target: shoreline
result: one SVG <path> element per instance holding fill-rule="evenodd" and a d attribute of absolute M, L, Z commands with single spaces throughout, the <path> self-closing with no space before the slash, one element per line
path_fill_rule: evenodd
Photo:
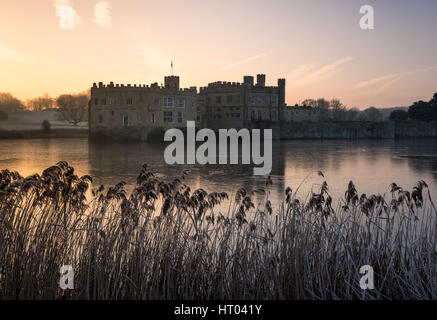
<path fill-rule="evenodd" d="M 43 138 L 47 139 L 58 138 L 83 138 L 88 137 L 88 129 L 52 129 L 46 133 L 41 129 L 36 129 L 34 130 L 0 130 L 0 140 L 5 139 L 3 140 L 18 139 L 39 139 Z"/>

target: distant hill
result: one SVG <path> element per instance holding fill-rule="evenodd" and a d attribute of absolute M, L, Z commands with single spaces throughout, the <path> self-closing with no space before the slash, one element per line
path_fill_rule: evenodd
<path fill-rule="evenodd" d="M 399 107 L 381 108 L 376 108 L 382 113 L 384 121 L 385 120 L 388 119 L 392 111 L 397 110 L 403 110 L 408 111 L 408 108 L 410 107 L 401 106 Z"/>

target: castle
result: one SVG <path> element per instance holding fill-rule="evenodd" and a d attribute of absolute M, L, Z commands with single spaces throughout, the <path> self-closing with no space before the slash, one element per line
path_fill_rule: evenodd
<path fill-rule="evenodd" d="M 210 83 L 205 87 L 201 87 L 198 93 L 196 87 L 180 89 L 178 76 L 165 76 L 164 85 L 160 87 L 157 82 L 150 85 L 121 85 L 111 82 L 107 85 L 94 83 L 91 89 L 91 99 L 89 103 L 89 134 L 91 139 L 107 138 L 125 140 L 125 139 L 142 141 L 151 139 L 153 130 L 161 131 L 170 128 L 184 128 L 189 120 L 196 121 L 196 128 L 204 127 L 216 130 L 220 128 L 235 128 L 252 127 L 261 122 L 274 124 L 289 118 L 289 112 L 285 112 L 285 79 L 277 79 L 277 86 L 265 86 L 265 74 L 258 74 L 255 84 L 253 76 L 244 76 L 243 83 L 233 82 L 218 82 Z"/>

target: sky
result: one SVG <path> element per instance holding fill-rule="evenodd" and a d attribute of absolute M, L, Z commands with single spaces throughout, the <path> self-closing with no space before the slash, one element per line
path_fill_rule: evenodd
<path fill-rule="evenodd" d="M 338 98 L 348 106 L 363 109 L 370 106 L 382 107 L 407 106 L 418 100 L 429 100 L 437 89 L 437 18 L 437 0 L 381 0 L 377 1 L 333 0 L 184 0 L 172 1 L 124 0 L 103 1 L 99 0 L 0 0 L 0 92 L 9 92 L 24 101 L 47 93 L 52 96 L 87 90 L 94 82 L 136 84 L 162 83 L 165 75 L 171 74 L 170 64 L 173 60 L 175 75 L 181 76 L 181 87 L 204 86 L 213 81 L 242 81 L 244 75 L 266 74 L 266 85 L 277 85 L 277 78 L 286 78 L 286 103 L 293 106 L 307 98 Z M 360 29 L 360 7 L 369 4 L 374 8 L 374 30 Z"/>

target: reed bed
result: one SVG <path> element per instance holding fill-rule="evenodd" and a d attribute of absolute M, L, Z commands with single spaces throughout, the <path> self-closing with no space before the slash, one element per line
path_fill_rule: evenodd
<path fill-rule="evenodd" d="M 263 189 L 252 190 L 240 189 L 233 195 L 217 192 L 208 193 L 202 189 L 192 190 L 184 183 L 187 172 L 172 181 L 161 181 L 144 164 L 139 174 L 135 188 L 128 195 L 123 182 L 106 189 L 102 186 L 86 195 L 93 179 L 89 176 L 78 177 L 68 162 L 60 162 L 41 173 L 24 178 L 17 172 L 0 170 L 0 299 L 437 299 L 437 280 L 436 211 L 425 182 L 419 181 L 410 193 L 393 183 L 387 195 L 359 195 L 351 181 L 343 199 L 334 206 L 325 181 L 304 200 L 299 200 L 291 188 L 285 190 L 283 203 L 272 204 L 269 199 L 270 178 Z M 361 265 L 373 266 L 375 274 L 375 289 L 362 291 L 359 284 Z M 73 291 L 59 289 L 60 269 L 61 265 L 72 265 L 75 271 Z M 254 204 L 255 195 L 263 197 L 263 201 Z"/>

